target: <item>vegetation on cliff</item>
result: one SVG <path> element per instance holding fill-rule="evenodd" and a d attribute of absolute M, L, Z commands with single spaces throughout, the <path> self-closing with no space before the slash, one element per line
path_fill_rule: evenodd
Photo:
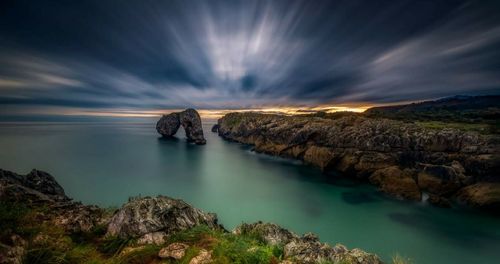
<path fill-rule="evenodd" d="M 472 124 L 468 127 L 437 121 L 396 120 L 385 117 L 343 112 L 330 114 L 322 113 L 296 116 L 274 115 L 246 112 L 248 113 L 231 113 L 218 120 L 218 134 L 225 139 L 253 145 L 256 151 L 274 155 L 299 159 L 319 167 L 325 171 L 337 171 L 346 176 L 364 179 L 378 186 L 383 191 L 396 197 L 419 201 L 424 197 L 424 193 L 429 195 L 428 201 L 439 206 L 450 206 L 455 202 L 485 209 L 496 212 L 500 210 L 499 182 L 498 171 L 500 171 L 500 138 L 498 134 L 487 133 L 486 127 L 480 134 L 477 129 L 481 124 Z M 488 186 L 488 188 L 475 188 L 470 186 Z M 474 195 L 464 194 L 474 190 Z M 384 110 L 379 113 L 390 113 Z"/>
<path fill-rule="evenodd" d="M 215 214 L 206 213 L 180 200 L 164 196 L 131 198 L 122 208 L 107 210 L 74 202 L 64 194 L 62 187 L 47 173 L 35 170 L 24 176 L 0 169 L 0 263 L 52 263 L 56 264 L 69 263 L 121 264 L 156 263 L 187 263 L 191 264 L 214 263 L 279 263 L 283 264 L 302 263 L 382 264 L 378 256 L 359 249 L 349 249 L 339 244 L 332 246 L 323 243 L 313 234 L 297 235 L 275 224 L 260 222 L 240 225 L 233 232 L 229 232 L 219 225 Z M 400 258 L 395 258 L 395 263 L 399 263 Z"/>

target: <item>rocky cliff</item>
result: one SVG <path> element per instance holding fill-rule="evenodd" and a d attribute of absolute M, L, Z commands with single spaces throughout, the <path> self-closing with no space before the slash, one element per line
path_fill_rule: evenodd
<path fill-rule="evenodd" d="M 171 113 L 167 115 L 163 115 L 157 123 L 156 128 L 158 133 L 165 137 L 171 137 L 175 135 L 182 124 L 185 131 L 188 141 L 193 142 L 196 144 L 201 145 L 206 144 L 206 141 L 204 137 L 202 126 L 201 119 L 198 113 L 195 109 L 187 109 L 184 111 Z"/>
<path fill-rule="evenodd" d="M 280 263 L 284 264 L 335 263 L 376 264 L 383 263 L 377 256 L 358 249 L 349 250 L 340 244 L 333 246 L 320 242 L 317 236 L 310 234 L 299 236 L 275 224 L 265 223 L 242 224 L 231 233 L 227 231 L 219 224 L 215 214 L 207 213 L 195 208 L 183 201 L 164 196 L 132 198 L 119 209 L 108 210 L 71 201 L 65 194 L 63 189 L 49 173 L 35 170 L 24 176 L 0 169 L 0 263 L 174 263 L 188 263 L 192 264 L 213 263 Z"/>
<path fill-rule="evenodd" d="M 500 210 L 500 175 L 500 138 L 496 135 L 486 135 L 454 129 L 428 129 L 412 123 L 394 120 L 369 118 L 361 115 L 344 115 L 336 119 L 330 119 L 318 117 L 272 115 L 255 113 L 231 113 L 218 120 L 218 133 L 223 138 L 243 143 L 254 145 L 257 152 L 299 159 L 319 167 L 325 171 L 338 171 L 348 176 L 365 179 L 378 186 L 382 191 L 403 199 L 422 200 L 422 193 L 429 193 L 429 202 L 447 207 L 454 200 L 496 211 Z M 488 185 L 487 192 L 480 192 L 486 189 L 473 187 Z M 471 195 L 471 190 L 475 190 L 475 195 Z M 480 196 L 481 202 L 476 201 Z"/>

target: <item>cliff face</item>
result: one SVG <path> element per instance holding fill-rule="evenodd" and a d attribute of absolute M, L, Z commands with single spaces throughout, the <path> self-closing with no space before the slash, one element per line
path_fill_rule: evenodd
<path fill-rule="evenodd" d="M 494 134 L 488 136 L 451 129 L 434 130 L 421 127 L 414 124 L 386 119 L 373 119 L 358 115 L 344 116 L 337 119 L 326 119 L 318 117 L 284 116 L 253 113 L 231 113 L 218 120 L 218 131 L 220 136 L 226 139 L 254 145 L 256 151 L 270 154 L 299 159 L 319 167 L 323 170 L 336 170 L 350 176 L 366 179 L 380 187 L 382 191 L 407 199 L 420 200 L 423 192 L 429 193 L 431 202 L 444 206 L 465 187 L 479 183 L 499 182 L 500 160 L 500 138 Z M 500 197 L 494 196 L 483 206 L 498 208 Z M 466 199 L 469 204 L 477 204 Z"/>

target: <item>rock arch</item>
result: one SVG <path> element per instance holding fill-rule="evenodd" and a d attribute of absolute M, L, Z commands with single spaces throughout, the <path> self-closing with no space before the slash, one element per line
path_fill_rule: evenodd
<path fill-rule="evenodd" d="M 171 137 L 175 135 L 181 125 L 182 125 L 185 131 L 188 141 L 193 142 L 199 145 L 207 144 L 203 134 L 201 119 L 198 113 L 195 109 L 190 108 L 184 111 L 180 112 L 171 113 L 167 115 L 163 115 L 156 125 L 157 132 L 165 137 Z"/>

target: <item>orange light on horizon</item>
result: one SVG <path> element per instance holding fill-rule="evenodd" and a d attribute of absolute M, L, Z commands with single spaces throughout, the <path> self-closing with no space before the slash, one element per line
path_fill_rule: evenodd
<path fill-rule="evenodd" d="M 373 106 L 318 106 L 316 107 L 274 107 L 260 108 L 238 109 L 197 109 L 202 119 L 217 119 L 231 112 L 257 112 L 273 114 L 298 115 L 303 114 L 307 114 L 322 111 L 329 113 L 343 111 L 358 112 L 362 112 Z M 184 110 L 185 109 L 143 110 L 112 110 L 108 111 L 104 110 L 94 111 L 83 109 L 75 109 L 73 110 L 69 110 L 63 111 L 62 115 L 71 116 L 86 116 L 109 117 L 140 117 L 145 118 L 154 117 L 158 117 L 164 114 L 167 114 Z"/>

